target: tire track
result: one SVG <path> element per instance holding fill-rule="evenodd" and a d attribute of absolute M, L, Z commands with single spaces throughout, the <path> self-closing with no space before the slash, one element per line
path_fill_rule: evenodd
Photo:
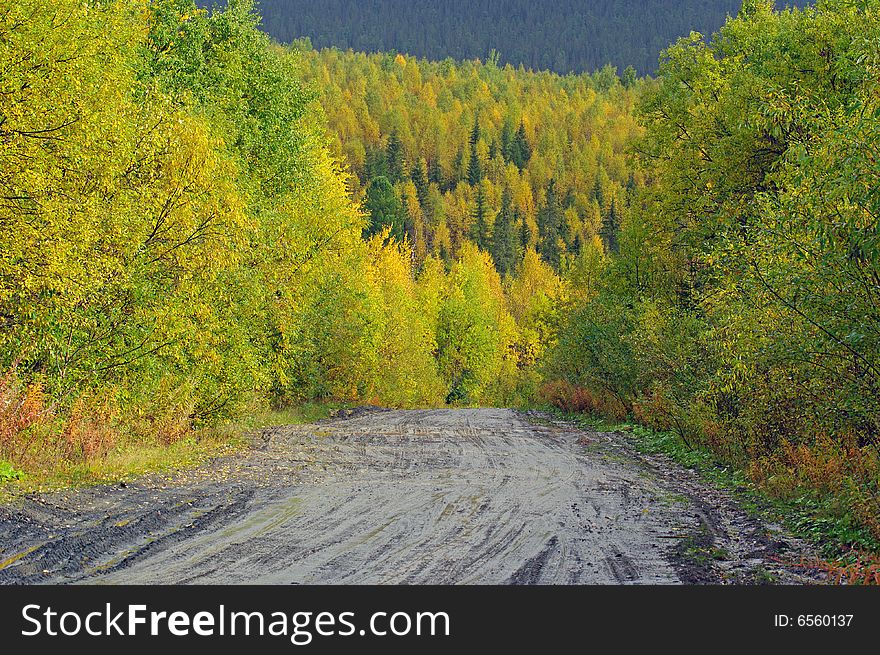
<path fill-rule="evenodd" d="M 696 504 L 666 503 L 670 482 L 614 444 L 615 458 L 587 446 L 599 436 L 506 409 L 354 411 L 351 417 L 305 426 L 276 427 L 263 432 L 246 458 L 220 460 L 189 479 L 145 481 L 125 489 L 109 487 L 23 499 L 16 508 L 0 508 L 0 530 L 4 536 L 0 583 L 66 582 L 103 583 L 320 583 L 492 584 L 679 583 L 684 575 L 673 544 L 657 536 L 694 529 Z"/>

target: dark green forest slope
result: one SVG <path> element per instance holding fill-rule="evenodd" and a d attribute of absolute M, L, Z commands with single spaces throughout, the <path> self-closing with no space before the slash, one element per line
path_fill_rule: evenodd
<path fill-rule="evenodd" d="M 540 70 L 552 70 L 560 73 L 591 71 L 610 63 L 621 71 L 632 65 L 640 75 L 655 71 L 659 52 L 678 37 L 688 35 L 693 29 L 707 35 L 722 25 L 727 15 L 737 15 L 741 0 L 562 0 L 538 2 L 531 0 L 383 0 L 368 3 L 357 0 L 262 0 L 259 4 L 265 31 L 283 43 L 307 35 L 315 47 L 337 47 L 369 52 L 394 50 L 432 59 L 485 59 L 494 48 L 500 55 L 500 62 Z M 805 0 L 780 0 L 777 5 L 805 6 Z"/>

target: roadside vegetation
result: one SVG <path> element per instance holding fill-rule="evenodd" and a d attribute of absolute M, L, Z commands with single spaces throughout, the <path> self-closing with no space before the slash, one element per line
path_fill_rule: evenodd
<path fill-rule="evenodd" d="M 822 532 L 845 545 L 874 545 L 880 537 L 880 412 L 877 367 L 880 362 L 880 255 L 877 151 L 880 122 L 878 75 L 880 28 L 877 3 L 820 2 L 815 10 L 774 12 L 769 3 L 751 1 L 708 42 L 695 37 L 683 40 L 665 52 L 657 80 L 646 90 L 637 109 L 647 133 L 635 146 L 642 163 L 652 171 L 652 184 L 621 229 L 618 254 L 608 259 L 558 333 L 558 344 L 547 361 L 544 397 L 557 405 L 621 420 L 627 416 L 660 432 L 674 431 L 689 448 L 705 447 L 721 460 L 745 471 L 749 479 L 775 498 L 795 502 L 813 514 L 807 529 Z"/>
<path fill-rule="evenodd" d="M 682 466 L 695 471 L 707 482 L 730 493 L 747 512 L 766 521 L 783 525 L 794 534 L 808 541 L 817 549 L 818 557 L 785 560 L 787 565 L 823 574 L 829 582 L 851 584 L 880 584 L 880 543 L 866 527 L 841 514 L 835 498 L 805 488 L 798 496 L 782 497 L 769 493 L 767 489 L 750 478 L 747 471 L 722 458 L 706 445 L 686 443 L 676 430 L 656 430 L 628 418 L 621 421 L 591 413 L 562 409 L 557 405 L 539 405 L 535 407 L 589 431 L 622 433 L 636 450 L 652 455 L 661 454 Z"/>
<path fill-rule="evenodd" d="M 251 2 L 231 2 L 227 9 L 206 12 L 187 1 L 79 3 L 24 0 L 0 11 L 0 171 L 0 457 L 27 478 L 101 479 L 154 460 L 153 451 L 181 452 L 215 452 L 209 437 L 265 411 L 310 403 L 368 402 L 393 406 L 432 406 L 448 402 L 514 404 L 534 391 L 538 377 L 520 366 L 515 346 L 521 334 L 508 308 L 502 281 L 489 254 L 468 243 L 447 260 L 427 259 L 414 271 L 412 247 L 380 226 L 364 238 L 368 220 L 348 193 L 350 178 L 329 147 L 325 116 L 313 90 L 300 81 L 300 54 L 278 47 L 260 32 Z M 532 297 L 522 294 L 518 312 L 528 314 Z"/>

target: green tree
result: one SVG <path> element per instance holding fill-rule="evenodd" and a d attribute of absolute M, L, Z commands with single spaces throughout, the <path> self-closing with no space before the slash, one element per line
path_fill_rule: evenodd
<path fill-rule="evenodd" d="M 424 210 L 428 207 L 429 184 L 428 179 L 428 168 L 424 159 L 420 159 L 413 167 L 411 173 L 410 178 L 415 186 L 417 191 L 419 202 Z"/>
<path fill-rule="evenodd" d="M 480 250 L 488 250 L 490 242 L 488 219 L 489 210 L 485 190 L 481 183 L 477 188 L 474 207 L 472 217 L 473 221 L 471 227 L 471 238 Z"/>
<path fill-rule="evenodd" d="M 531 244 L 532 236 L 531 229 L 525 216 L 521 214 L 518 208 L 514 208 L 514 222 L 520 224 L 520 246 L 524 252 Z"/>
<path fill-rule="evenodd" d="M 562 254 L 560 229 L 562 223 L 565 219 L 560 204 L 555 180 L 551 179 L 546 187 L 545 201 L 537 213 L 538 233 L 538 251 L 544 261 L 555 270 L 559 269 Z"/>
<path fill-rule="evenodd" d="M 405 232 L 404 221 L 405 221 L 404 212 L 396 192 L 389 179 L 384 177 L 379 177 L 372 180 L 368 187 L 364 207 L 369 216 L 369 221 L 364 230 L 364 236 L 369 237 L 382 232 L 386 227 L 390 229 L 390 235 L 399 242 L 403 241 Z"/>
<path fill-rule="evenodd" d="M 516 131 L 509 149 L 510 153 L 509 159 L 519 170 L 523 170 L 531 159 L 532 151 L 526 135 L 524 122 L 521 121 Z"/>
<path fill-rule="evenodd" d="M 514 211 L 512 205 L 512 195 L 509 187 L 505 187 L 502 193 L 501 208 L 495 219 L 492 236 L 490 252 L 498 272 L 504 277 L 513 274 L 517 261 L 517 238 Z"/>
<path fill-rule="evenodd" d="M 470 152 L 467 175 L 469 184 L 473 186 L 479 185 L 484 176 L 483 168 L 478 154 L 477 147 L 481 139 L 481 132 L 478 118 L 477 118 L 472 129 L 469 142 Z"/>
<path fill-rule="evenodd" d="M 616 199 L 612 198 L 609 210 L 603 218 L 600 234 L 607 253 L 618 253 L 618 235 L 620 228 L 620 221 L 616 204 Z"/>
<path fill-rule="evenodd" d="M 396 130 L 389 135 L 385 151 L 385 157 L 386 167 L 388 172 L 387 177 L 393 185 L 403 180 L 405 176 L 405 158 L 403 146 Z"/>

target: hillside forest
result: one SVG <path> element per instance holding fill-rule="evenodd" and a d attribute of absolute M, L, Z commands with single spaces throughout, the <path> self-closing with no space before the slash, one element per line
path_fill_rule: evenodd
<path fill-rule="evenodd" d="M 251 0 L 205 11 L 190 0 L 21 0 L 0 11 L 0 476 L 39 476 L 105 459 L 140 443 L 163 448 L 190 443 L 258 411 L 312 402 L 367 403 L 395 407 L 556 405 L 562 409 L 642 424 L 736 467 L 772 497 L 803 499 L 817 523 L 833 523 L 837 542 L 876 550 L 880 535 L 880 186 L 880 2 L 820 0 L 815 7 L 777 10 L 770 0 L 750 0 L 712 36 L 693 33 L 664 49 L 654 78 L 604 67 L 582 75 L 526 70 L 498 60 L 430 61 L 394 52 L 383 54 L 313 48 L 306 38 L 282 46 L 263 33 Z"/>
<path fill-rule="evenodd" d="M 261 0 L 258 7 L 263 17 L 262 29 L 283 44 L 307 36 L 316 48 L 336 47 L 364 52 L 399 52 L 435 60 L 500 58 L 500 62 L 535 70 L 550 70 L 561 74 L 589 72 L 609 66 L 622 72 L 629 68 L 640 75 L 655 73 L 660 51 L 673 41 L 694 31 L 709 34 L 718 29 L 729 15 L 737 15 L 741 0 L 555 0 L 550 11 L 544 3 L 522 0 L 377 0 L 367 3 L 354 0 Z M 805 6 L 805 0 L 779 0 L 776 6 Z M 206 8 L 214 3 L 204 0 L 199 3 Z"/>

